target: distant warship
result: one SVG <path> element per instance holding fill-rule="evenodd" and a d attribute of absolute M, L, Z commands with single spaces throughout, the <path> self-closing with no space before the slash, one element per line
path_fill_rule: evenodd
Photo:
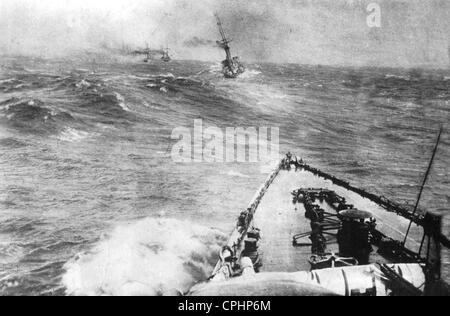
<path fill-rule="evenodd" d="M 152 59 L 152 56 L 149 51 L 147 51 L 146 56 L 146 58 L 144 60 L 145 63 L 149 63 Z"/>
<path fill-rule="evenodd" d="M 143 55 L 145 56 L 143 62 L 148 63 L 152 61 L 157 57 L 154 56 L 161 55 L 162 55 L 161 60 L 167 62 L 171 61 L 171 59 L 168 52 L 168 48 L 161 50 L 159 50 L 151 49 L 147 43 L 146 48 L 136 50 L 131 52 L 130 54 L 135 55 Z"/>
<path fill-rule="evenodd" d="M 172 60 L 169 54 L 169 50 L 168 46 L 162 51 L 162 55 L 161 60 L 165 62 L 170 62 Z"/>
<path fill-rule="evenodd" d="M 224 49 L 226 53 L 226 59 L 222 63 L 222 71 L 226 79 L 227 78 L 236 78 L 245 72 L 245 66 L 240 62 L 239 57 L 232 57 L 230 48 L 229 44 L 233 41 L 227 38 L 223 28 L 222 23 L 217 13 L 216 16 L 217 22 L 222 39 L 221 41 L 217 41 L 218 46 Z"/>
<path fill-rule="evenodd" d="M 145 59 L 143 61 L 146 63 L 150 62 L 153 59 L 152 54 L 152 50 L 150 49 L 148 44 L 147 44 L 145 49 L 140 49 L 133 52 L 133 55 L 145 55 Z"/>

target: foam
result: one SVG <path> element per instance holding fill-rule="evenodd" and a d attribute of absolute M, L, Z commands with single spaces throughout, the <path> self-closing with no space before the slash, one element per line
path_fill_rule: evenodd
<path fill-rule="evenodd" d="M 239 76 L 238 78 L 243 79 L 249 79 L 257 76 L 261 74 L 261 71 L 256 70 L 252 69 L 247 69 L 244 73 Z"/>
<path fill-rule="evenodd" d="M 254 69 L 245 69 L 247 70 L 243 73 L 239 75 L 237 79 L 250 79 L 255 77 L 261 74 L 262 72 L 258 70 Z M 209 72 L 214 74 L 218 73 L 222 75 L 222 63 L 216 63 L 212 65 L 211 65 L 209 69 Z M 202 73 L 200 73 L 196 75 L 200 75 Z"/>
<path fill-rule="evenodd" d="M 387 74 L 385 77 L 385 79 L 398 79 L 408 81 L 410 80 L 410 78 L 405 76 L 395 75 L 391 74 Z"/>
<path fill-rule="evenodd" d="M 124 97 L 120 94 L 116 92 L 115 91 L 115 96 L 119 103 L 119 105 L 124 111 L 128 112 L 132 111 L 126 106 Z"/>
<path fill-rule="evenodd" d="M 62 133 L 58 136 L 58 140 L 68 142 L 77 142 L 82 140 L 88 137 L 89 135 L 89 133 L 81 131 L 71 128 L 66 128 L 65 130 L 61 132 Z"/>
<path fill-rule="evenodd" d="M 0 84 L 15 82 L 16 80 L 15 78 L 12 78 L 8 79 L 0 80 Z"/>
<path fill-rule="evenodd" d="M 250 178 L 250 176 L 246 175 L 236 171 L 230 170 L 232 171 L 230 171 L 226 173 L 221 173 L 224 175 L 226 175 L 232 177 L 246 178 Z"/>
<path fill-rule="evenodd" d="M 119 296 L 138 295 L 153 296 L 176 295 L 187 292 L 198 280 L 206 279 L 212 271 L 213 265 L 221 246 L 225 241 L 225 236 L 218 231 L 193 224 L 189 222 L 170 219 L 163 219 L 149 218 L 136 223 L 116 228 L 110 236 L 98 244 L 90 253 L 84 254 L 66 264 L 66 272 L 62 280 L 68 295 L 104 295 Z"/>
<path fill-rule="evenodd" d="M 83 79 L 84 80 L 82 80 L 78 83 L 76 85 L 77 88 L 87 88 L 91 87 L 91 85 L 88 81 Z"/>

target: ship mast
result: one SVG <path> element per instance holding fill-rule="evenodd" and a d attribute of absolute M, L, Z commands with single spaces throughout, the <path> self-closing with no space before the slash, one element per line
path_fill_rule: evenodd
<path fill-rule="evenodd" d="M 167 59 L 169 56 L 169 46 L 167 42 L 166 45 L 164 52 L 164 55 Z"/>
<path fill-rule="evenodd" d="M 413 215 L 415 215 L 418 211 L 422 196 L 429 177 L 430 173 L 432 169 L 435 158 L 440 144 L 441 138 L 443 131 L 443 127 L 441 124 L 437 140 L 434 148 L 433 153 L 422 183 L 416 203 L 414 208 Z M 412 227 L 413 222 L 411 221 L 410 223 L 403 242 L 402 246 L 405 247 Z"/>
<path fill-rule="evenodd" d="M 219 46 L 224 49 L 226 53 L 226 57 L 227 61 L 231 66 L 232 62 L 232 57 L 230 48 L 229 43 L 233 42 L 232 41 L 227 39 L 221 20 L 218 14 L 216 12 L 215 16 L 217 20 L 217 26 L 218 24 L 220 34 L 221 34 L 222 39 L 223 40 L 218 42 Z"/>
<path fill-rule="evenodd" d="M 146 43 L 146 51 L 145 49 L 147 57 L 147 61 L 149 61 L 151 59 L 150 48 L 148 43 Z"/>

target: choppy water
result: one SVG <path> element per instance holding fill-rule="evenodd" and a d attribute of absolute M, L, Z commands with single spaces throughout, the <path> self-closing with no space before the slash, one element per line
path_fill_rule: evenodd
<path fill-rule="evenodd" d="M 0 81 L 0 295 L 67 294 L 174 294 L 205 278 L 210 272 L 218 250 L 234 226 L 236 216 L 244 209 L 266 176 L 258 164 L 175 164 L 170 158 L 172 129 L 181 126 L 192 128 L 194 119 L 203 119 L 205 125 L 213 124 L 221 128 L 244 126 L 279 126 L 282 152 L 293 151 L 312 164 L 356 184 L 400 202 L 413 202 L 434 144 L 439 124 L 450 122 L 450 72 L 382 69 L 360 69 L 283 65 L 250 65 L 250 71 L 239 80 L 223 80 L 214 65 L 199 62 L 97 64 L 77 62 L 16 59 L 2 60 Z M 446 132 L 422 206 L 437 212 L 448 212 L 449 199 L 450 136 Z"/>

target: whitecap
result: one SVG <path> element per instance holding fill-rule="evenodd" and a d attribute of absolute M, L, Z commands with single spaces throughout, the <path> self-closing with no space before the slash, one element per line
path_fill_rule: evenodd
<path fill-rule="evenodd" d="M 9 79 L 0 80 L 0 84 L 15 82 L 17 80 L 13 78 Z"/>
<path fill-rule="evenodd" d="M 59 141 L 70 142 L 77 142 L 82 140 L 88 137 L 89 133 L 71 128 L 66 128 L 65 130 L 61 132 L 58 138 Z"/>
<path fill-rule="evenodd" d="M 249 178 L 251 177 L 249 176 L 236 171 L 230 170 L 232 171 L 230 171 L 226 173 L 221 173 L 224 175 L 226 175 L 232 177 Z"/>
<path fill-rule="evenodd" d="M 409 78 L 404 76 L 395 75 L 391 74 L 387 74 L 385 77 L 385 79 L 394 79 L 409 80 Z"/>
<path fill-rule="evenodd" d="M 159 76 L 161 77 L 171 79 L 175 79 L 175 78 L 174 74 L 170 73 L 166 73 L 168 74 L 163 74 Z"/>
<path fill-rule="evenodd" d="M 18 261 L 24 254 L 24 250 L 22 246 L 18 244 L 14 243 L 5 242 L 1 241 L 1 237 L 0 239 L 0 264 L 4 264 L 2 265 L 13 263 Z"/>
<path fill-rule="evenodd" d="M 215 73 L 223 71 L 222 70 L 222 65 L 221 63 L 217 63 L 212 65 L 211 66 L 209 70 L 211 73 Z"/>
<path fill-rule="evenodd" d="M 87 81 L 83 79 L 84 80 L 82 80 L 78 83 L 76 85 L 77 88 L 87 88 L 91 87 L 91 84 Z"/>
<path fill-rule="evenodd" d="M 116 92 L 115 91 L 115 96 L 119 103 L 119 106 L 125 111 L 130 112 L 131 110 L 126 106 L 124 97 L 120 94 Z"/>
<path fill-rule="evenodd" d="M 250 79 L 255 77 L 261 74 L 262 72 L 257 70 L 251 69 L 247 69 L 244 73 L 239 76 L 239 78 L 244 79 Z"/>

